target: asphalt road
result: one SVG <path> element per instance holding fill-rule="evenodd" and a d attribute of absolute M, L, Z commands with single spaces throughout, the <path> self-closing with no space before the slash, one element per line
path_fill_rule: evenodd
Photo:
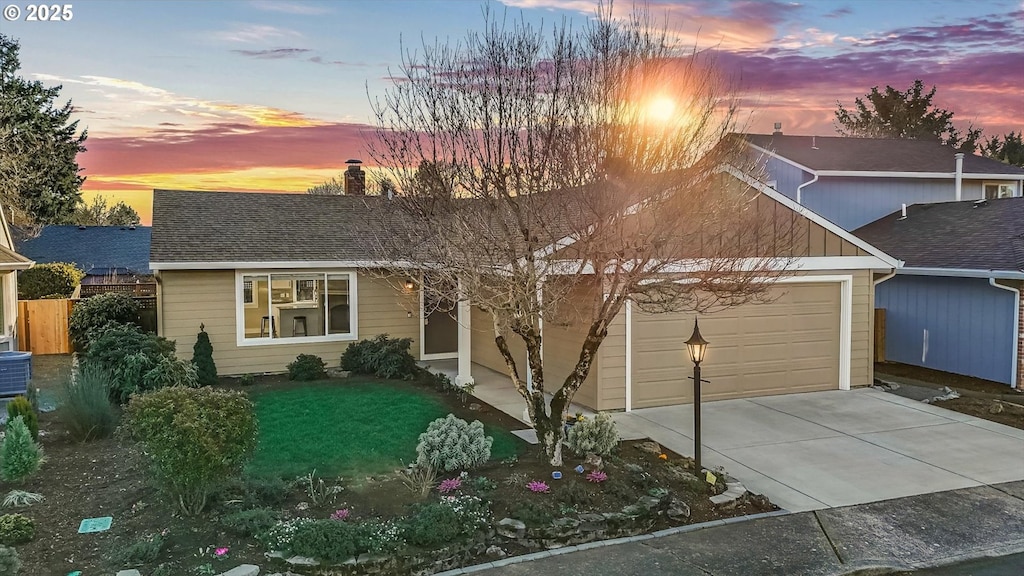
<path fill-rule="evenodd" d="M 996 558 L 982 559 L 944 567 L 907 573 L 908 576 L 1021 576 L 1024 572 L 1024 553 Z"/>

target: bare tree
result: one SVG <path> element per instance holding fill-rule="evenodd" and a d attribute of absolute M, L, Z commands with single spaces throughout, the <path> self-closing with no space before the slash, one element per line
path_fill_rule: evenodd
<path fill-rule="evenodd" d="M 389 273 L 405 278 L 409 266 L 427 271 L 436 281 L 424 286 L 434 302 L 468 301 L 491 315 L 495 343 L 503 358 L 511 381 L 523 399 L 551 464 L 560 465 L 564 414 L 587 376 L 611 324 L 629 298 L 644 311 L 707 311 L 767 298 L 772 282 L 788 267 L 794 215 L 757 196 L 749 184 L 727 173 L 749 170 L 740 139 L 729 137 L 736 127 L 737 108 L 726 83 L 717 78 L 713 61 L 696 51 L 677 52 L 664 29 L 656 30 L 645 11 L 636 11 L 628 20 L 615 20 L 605 6 L 580 30 L 565 22 L 547 30 L 485 12 L 486 28 L 457 44 L 424 45 L 419 54 L 407 53 L 398 80 L 375 104 L 379 128 L 371 152 L 378 166 L 387 167 L 397 191 L 387 217 L 392 224 L 378 239 L 379 259 L 403 262 Z M 542 324 L 571 320 L 584 326 L 575 368 L 555 385 L 547 385 L 542 354 Z M 520 347 L 526 350 L 526 366 L 515 358 Z"/>

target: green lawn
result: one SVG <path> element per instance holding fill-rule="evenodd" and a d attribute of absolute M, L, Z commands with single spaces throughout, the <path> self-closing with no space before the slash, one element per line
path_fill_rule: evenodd
<path fill-rule="evenodd" d="M 390 471 L 417 458 L 415 450 L 418 438 L 430 422 L 446 415 L 448 411 L 441 402 L 412 388 L 403 388 L 378 383 L 347 380 L 298 384 L 293 388 L 252 394 L 259 423 L 259 443 L 249 470 L 254 474 L 293 477 L 307 474 L 315 468 L 320 476 L 373 474 Z M 493 437 L 492 458 L 501 459 L 515 454 L 522 442 L 506 430 L 487 428 L 487 434 Z"/>

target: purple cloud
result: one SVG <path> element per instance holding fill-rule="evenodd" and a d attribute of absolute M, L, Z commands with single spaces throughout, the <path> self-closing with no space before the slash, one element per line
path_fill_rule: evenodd
<path fill-rule="evenodd" d="M 278 49 L 256 50 L 247 50 L 239 49 L 231 50 L 231 52 L 245 56 L 258 59 L 272 60 L 296 58 L 300 57 L 312 51 L 310 49 L 296 48 L 276 48 Z"/>

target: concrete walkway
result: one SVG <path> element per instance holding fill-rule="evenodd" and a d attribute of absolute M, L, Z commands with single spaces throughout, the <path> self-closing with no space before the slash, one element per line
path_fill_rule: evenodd
<path fill-rule="evenodd" d="M 970 487 L 1024 480 L 1024 431 L 872 389 L 859 389 L 851 391 L 832 391 L 710 402 L 702 405 L 703 463 L 723 467 L 753 492 L 765 494 L 780 507 L 795 512 L 845 506 Z M 626 439 L 649 437 L 681 455 L 693 456 L 692 404 L 614 413 L 621 435 Z M 503 375 L 474 364 L 475 396 L 522 421 L 524 403 Z"/>
<path fill-rule="evenodd" d="M 951 564 L 980 557 L 1009 555 L 1024 552 L 1024 481 L 909 497 L 870 504 L 735 522 L 661 537 L 574 551 L 554 550 L 542 557 L 523 562 L 517 557 L 437 576 L 476 573 L 497 576 L 556 574 L 567 576 L 588 576 L 610 574 L 621 576 L 685 576 L 816 575 L 879 574 Z"/>

